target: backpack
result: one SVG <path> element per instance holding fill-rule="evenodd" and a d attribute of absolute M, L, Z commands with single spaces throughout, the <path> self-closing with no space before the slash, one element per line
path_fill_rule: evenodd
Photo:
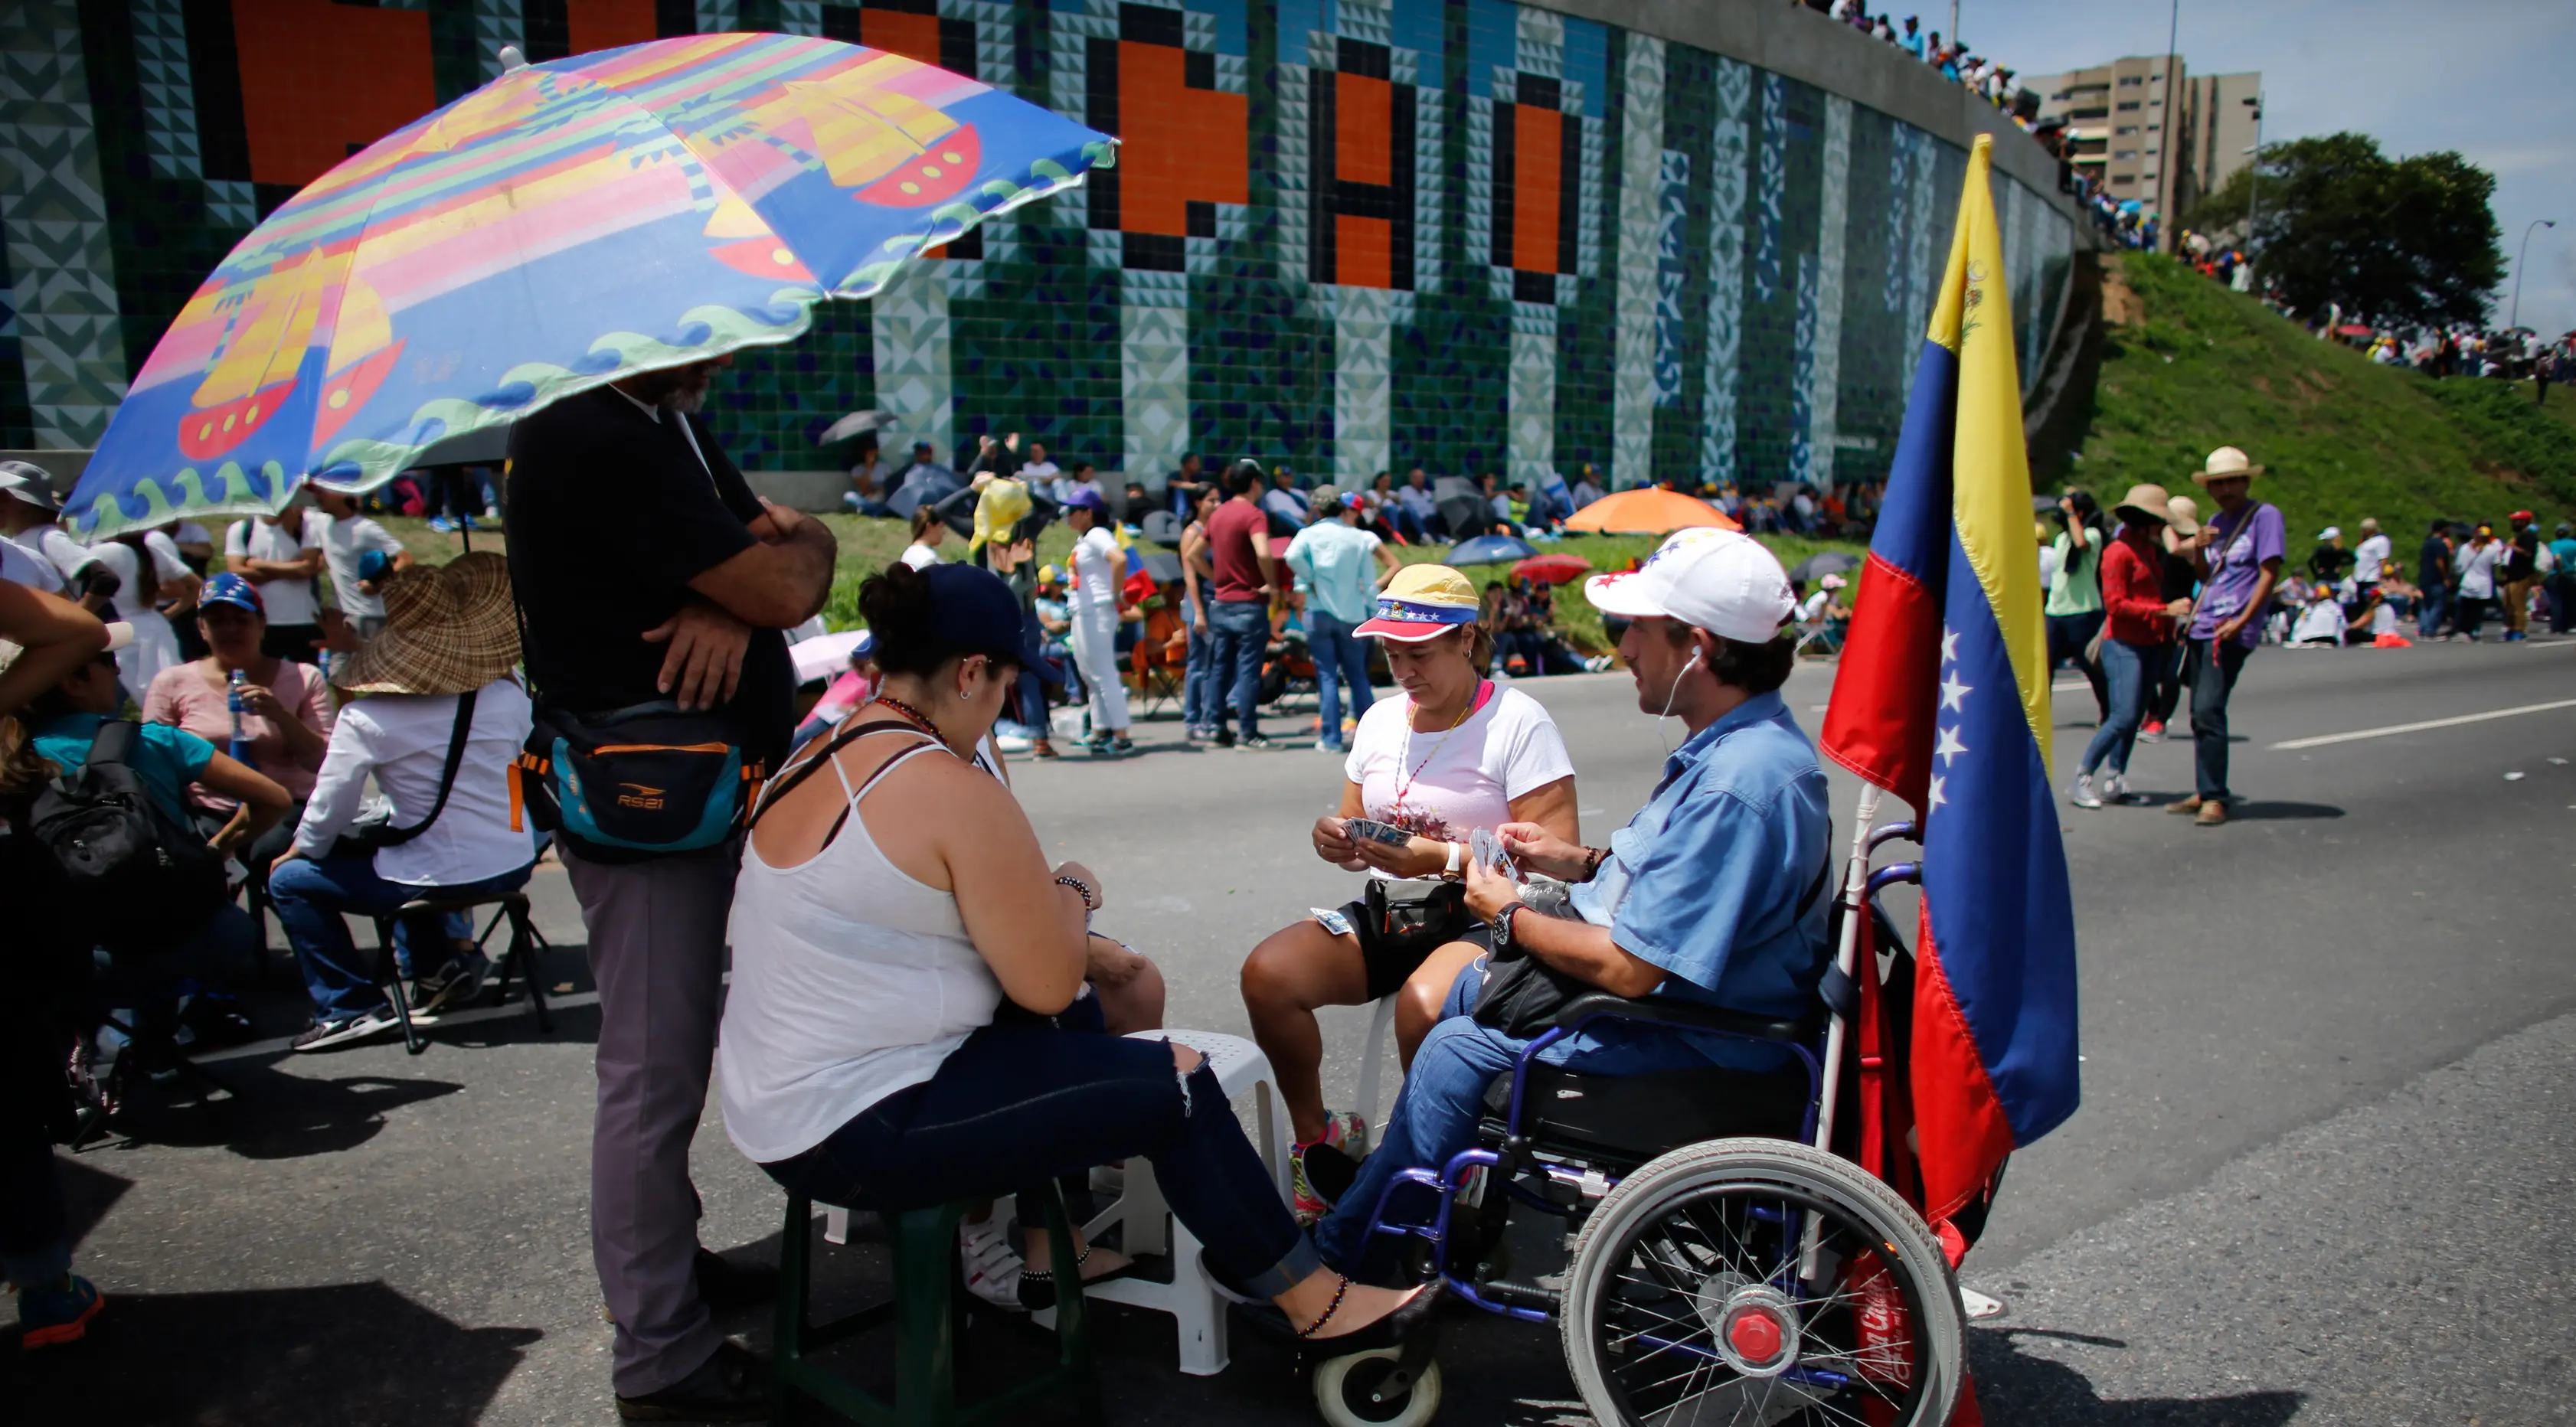
<path fill-rule="evenodd" d="M 133 720 L 104 722 L 95 735 L 82 771 L 50 780 L 38 789 L 24 826 L 53 859 L 63 875 L 60 886 L 84 936 L 109 949 L 147 955 L 173 950 L 228 899 L 223 859 L 186 820 L 163 807 L 128 761 L 141 729 Z"/>

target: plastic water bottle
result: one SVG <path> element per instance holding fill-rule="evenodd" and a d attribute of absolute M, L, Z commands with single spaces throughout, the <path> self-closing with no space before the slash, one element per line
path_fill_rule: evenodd
<path fill-rule="evenodd" d="M 228 675 L 227 702 L 230 719 L 230 733 L 227 753 L 234 759 L 248 765 L 250 761 L 243 728 L 244 702 L 241 690 L 246 679 L 243 670 L 234 669 Z"/>

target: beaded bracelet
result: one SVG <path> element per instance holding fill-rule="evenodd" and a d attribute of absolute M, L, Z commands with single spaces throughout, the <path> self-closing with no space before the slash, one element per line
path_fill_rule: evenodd
<path fill-rule="evenodd" d="M 1053 879 L 1056 885 L 1070 888 L 1076 891 L 1083 903 L 1087 914 L 1097 910 L 1098 906 L 1097 900 L 1087 885 L 1079 879 L 1069 875 L 1060 875 Z"/>

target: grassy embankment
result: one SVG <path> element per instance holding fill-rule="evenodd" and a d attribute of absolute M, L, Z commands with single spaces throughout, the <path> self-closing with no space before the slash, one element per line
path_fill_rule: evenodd
<path fill-rule="evenodd" d="M 2375 515 L 2407 556 L 2433 517 L 2503 521 L 2513 509 L 2531 508 L 2547 526 L 2576 517 L 2576 403 L 2559 391 L 2546 411 L 2533 408 L 2530 385 L 2460 378 L 2440 381 L 2373 364 L 2361 353 L 2308 336 L 2300 327 L 2166 259 L 2129 255 L 2121 273 L 2143 304 L 2143 320 L 2109 331 L 2093 419 L 2072 479 L 2109 505 L 2133 482 L 2150 481 L 2199 497 L 2189 477 L 2213 447 L 2236 444 L 2268 469 L 2254 493 L 2284 510 L 2294 557 L 2302 559 L 2319 529 L 2338 524 L 2354 544 L 2360 518 Z"/>

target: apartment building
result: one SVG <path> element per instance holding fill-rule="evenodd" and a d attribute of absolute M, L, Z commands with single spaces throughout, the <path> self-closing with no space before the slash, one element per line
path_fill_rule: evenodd
<path fill-rule="evenodd" d="M 2040 120 L 2060 119 L 2067 126 L 2073 163 L 2119 201 L 2135 199 L 2170 232 L 2174 219 L 2249 160 L 2243 151 L 2253 143 L 2254 109 L 2243 101 L 2260 92 L 2259 73 L 2190 76 L 2179 55 L 2129 56 L 2099 66 L 2025 80 L 2041 97 Z"/>

